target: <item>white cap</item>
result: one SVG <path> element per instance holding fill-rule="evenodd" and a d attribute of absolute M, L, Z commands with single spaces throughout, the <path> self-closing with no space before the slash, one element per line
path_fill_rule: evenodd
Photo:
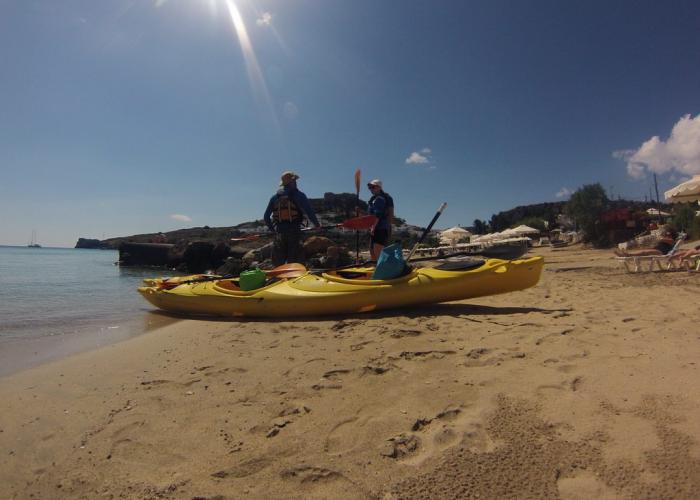
<path fill-rule="evenodd" d="M 377 179 L 375 179 L 367 183 L 368 186 L 377 186 L 381 188 L 382 188 L 382 184 L 381 180 Z"/>

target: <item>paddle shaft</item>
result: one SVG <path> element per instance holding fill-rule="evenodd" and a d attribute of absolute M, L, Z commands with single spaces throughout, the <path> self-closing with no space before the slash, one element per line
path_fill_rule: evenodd
<path fill-rule="evenodd" d="M 357 169 L 354 177 L 356 192 L 356 216 L 359 215 L 359 195 L 361 180 L 361 170 Z M 356 263 L 359 263 L 359 251 L 360 239 L 359 230 L 356 230 Z"/>
<path fill-rule="evenodd" d="M 419 244 L 421 244 L 431 229 L 446 207 L 448 203 L 443 202 L 440 206 L 437 212 L 436 212 L 428 226 L 423 232 L 421 236 L 411 250 L 408 256 L 405 260 L 408 262 L 411 258 L 415 252 Z"/>

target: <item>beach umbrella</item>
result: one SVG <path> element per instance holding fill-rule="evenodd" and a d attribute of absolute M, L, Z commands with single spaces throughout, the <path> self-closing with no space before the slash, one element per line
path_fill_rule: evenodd
<path fill-rule="evenodd" d="M 472 234 L 467 230 L 458 226 L 456 226 L 440 232 L 440 241 L 453 242 L 453 243 L 470 236 Z"/>
<path fill-rule="evenodd" d="M 533 228 L 526 225 L 521 225 L 511 230 L 514 232 L 520 234 L 538 234 L 541 232 L 537 229 Z"/>
<path fill-rule="evenodd" d="M 700 201 L 700 175 L 696 175 L 691 179 L 665 192 L 664 194 L 666 202 L 673 203 L 678 203 Z"/>
<path fill-rule="evenodd" d="M 518 232 L 515 229 L 509 228 L 500 233 L 501 238 L 508 238 L 512 237 L 519 236 Z"/>

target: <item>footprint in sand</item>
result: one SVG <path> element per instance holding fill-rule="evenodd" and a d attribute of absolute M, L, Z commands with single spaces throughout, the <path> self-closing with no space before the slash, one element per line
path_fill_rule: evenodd
<path fill-rule="evenodd" d="M 340 376 L 350 373 L 353 370 L 347 369 L 336 369 L 325 372 L 322 376 L 321 380 L 317 383 L 311 386 L 312 389 L 319 391 L 325 389 L 342 389 L 342 380 Z"/>
<path fill-rule="evenodd" d="M 575 392 L 580 390 L 583 380 L 583 376 L 576 376 L 571 379 L 562 381 L 558 384 L 547 384 L 539 386 L 535 389 L 538 394 L 542 394 L 548 391 L 570 391 Z"/>
<path fill-rule="evenodd" d="M 423 332 L 417 329 L 398 329 L 393 331 L 390 335 L 392 338 L 415 337 L 420 336 Z"/>
<path fill-rule="evenodd" d="M 363 320 L 353 320 L 355 321 L 347 320 L 341 320 L 334 324 L 331 328 L 332 331 L 351 330 L 355 328 L 364 324 L 366 322 Z"/>
<path fill-rule="evenodd" d="M 466 354 L 466 360 L 463 364 L 463 366 L 470 367 L 479 367 L 495 365 L 500 365 L 505 362 L 510 360 L 523 359 L 527 357 L 526 353 L 521 352 L 517 348 L 505 349 L 510 353 L 499 354 L 497 350 L 482 348 L 477 348 L 470 351 Z"/>
<path fill-rule="evenodd" d="M 271 463 L 269 459 L 263 458 L 254 458 L 242 462 L 230 468 L 217 471 L 211 474 L 211 476 L 219 479 L 234 478 L 242 478 L 254 475 L 269 467 Z"/>
<path fill-rule="evenodd" d="M 412 434 L 407 434 L 404 433 L 389 439 L 385 444 L 380 452 L 381 455 L 390 458 L 397 459 L 401 459 L 417 451 L 420 446 L 420 438 Z"/>
<path fill-rule="evenodd" d="M 452 355 L 456 354 L 456 351 L 450 350 L 431 350 L 429 351 L 404 351 L 399 354 L 399 358 L 406 360 L 420 360 L 439 359 L 443 359 L 448 355 Z"/>
<path fill-rule="evenodd" d="M 374 343 L 374 341 L 364 341 L 357 344 L 351 345 L 350 348 L 352 351 L 356 351 L 364 349 L 365 346 L 369 344 Z"/>
<path fill-rule="evenodd" d="M 471 448 L 485 449 L 493 445 L 486 439 L 486 435 L 479 423 L 469 421 L 473 417 L 465 413 L 462 406 L 452 406 L 430 418 L 418 418 L 412 426 L 410 433 L 403 433 L 388 440 L 380 452 L 382 456 L 400 460 L 405 464 L 417 465 L 429 458 L 461 443 Z"/>
<path fill-rule="evenodd" d="M 333 427 L 326 437 L 324 444 L 324 451 L 331 455 L 339 455 L 344 454 L 352 450 L 366 442 L 365 438 L 369 438 L 372 431 L 372 424 L 375 419 L 369 416 L 358 415 L 344 419 L 337 423 Z"/>
<path fill-rule="evenodd" d="M 324 481 L 332 481 L 344 477 L 343 475 L 336 471 L 330 469 L 308 466 L 299 466 L 292 468 L 283 470 L 280 474 L 283 479 L 291 479 L 303 483 Z"/>

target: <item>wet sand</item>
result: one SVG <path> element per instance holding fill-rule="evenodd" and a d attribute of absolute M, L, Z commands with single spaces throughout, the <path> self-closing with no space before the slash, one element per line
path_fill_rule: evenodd
<path fill-rule="evenodd" d="M 540 285 L 526 291 L 456 303 L 357 316 L 316 320 L 243 322 L 185 320 L 135 338 L 0 379 L 0 497 L 5 498 L 271 498 L 548 498 L 696 498 L 700 487 L 700 311 L 700 275 L 681 272 L 631 275 L 618 268 L 610 252 L 569 248 L 536 250 L 548 260 Z"/>

